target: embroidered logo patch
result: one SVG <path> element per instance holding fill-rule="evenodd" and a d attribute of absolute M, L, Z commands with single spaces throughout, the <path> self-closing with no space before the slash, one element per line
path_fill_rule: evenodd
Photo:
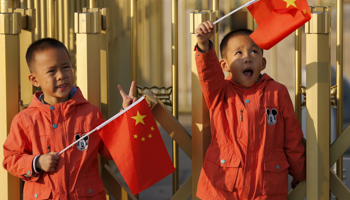
<path fill-rule="evenodd" d="M 83 140 L 78 141 L 76 145 L 77 145 L 77 149 L 81 151 L 83 151 L 87 149 L 88 147 L 88 142 L 89 136 L 86 137 L 82 139 Z M 75 141 L 79 140 L 82 137 L 78 134 L 76 134 L 75 137 Z M 86 135 L 84 134 L 81 136 L 83 137 Z"/>
<path fill-rule="evenodd" d="M 270 110 L 269 108 L 266 109 L 267 119 L 267 123 L 271 126 L 277 123 L 277 117 L 276 117 L 278 114 L 277 110 L 273 108 L 273 109 Z"/>

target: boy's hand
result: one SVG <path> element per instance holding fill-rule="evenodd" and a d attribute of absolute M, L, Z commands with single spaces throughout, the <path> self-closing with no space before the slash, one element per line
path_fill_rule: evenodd
<path fill-rule="evenodd" d="M 197 35 L 197 40 L 198 46 L 201 50 L 206 51 L 208 51 L 210 48 L 209 40 L 212 36 L 214 32 L 214 26 L 211 21 L 207 21 L 202 23 L 196 28 L 195 33 L 199 35 Z"/>
<path fill-rule="evenodd" d="M 124 109 L 137 100 L 137 98 L 133 96 L 135 85 L 135 81 L 132 81 L 129 92 L 129 95 L 126 94 L 122 88 L 121 85 L 118 85 L 118 88 L 123 99 L 123 101 L 122 108 Z"/>
<path fill-rule="evenodd" d="M 41 155 L 38 159 L 37 159 L 35 164 L 36 168 L 40 169 L 46 172 L 54 172 L 59 159 L 58 152 L 49 152 L 51 153 Z"/>

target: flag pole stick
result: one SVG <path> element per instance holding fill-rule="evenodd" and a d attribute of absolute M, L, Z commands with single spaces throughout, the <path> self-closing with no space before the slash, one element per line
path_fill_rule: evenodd
<path fill-rule="evenodd" d="M 252 0 L 250 1 L 236 9 L 232 11 L 224 16 L 220 18 L 214 22 L 213 21 L 213 25 L 214 25 L 226 18 L 239 10 L 245 7 L 247 7 L 256 2 L 260 0 Z M 196 36 L 200 35 L 198 33 L 197 32 Z"/>
<path fill-rule="evenodd" d="M 130 105 L 126 108 L 120 112 L 115 115 L 104 122 L 102 123 L 94 129 L 87 134 L 77 140 L 68 146 L 57 154 L 58 155 L 62 154 L 64 152 L 71 147 L 81 140 L 88 136 L 92 133 L 100 129 L 124 113 L 135 105 L 137 104 L 144 99 L 144 96 L 143 96 L 140 98 L 132 104 Z"/>
<path fill-rule="evenodd" d="M 94 129 L 87 134 L 77 140 L 68 146 L 67 147 L 57 154 L 58 155 L 62 154 L 64 152 L 71 147 L 81 140 L 88 136 L 92 133 L 98 129 L 96 128 Z"/>

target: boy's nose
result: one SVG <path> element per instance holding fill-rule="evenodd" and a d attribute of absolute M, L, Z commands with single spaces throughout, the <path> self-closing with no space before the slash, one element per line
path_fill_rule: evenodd
<path fill-rule="evenodd" d="M 252 61 L 252 60 L 249 55 L 248 55 L 244 57 L 244 63 L 251 63 Z"/>
<path fill-rule="evenodd" d="M 67 78 L 66 77 L 66 76 L 62 71 L 58 70 L 57 75 L 57 79 L 60 80 Z"/>

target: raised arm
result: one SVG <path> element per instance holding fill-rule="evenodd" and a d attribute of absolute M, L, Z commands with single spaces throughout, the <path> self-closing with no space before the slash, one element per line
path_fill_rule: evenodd
<path fill-rule="evenodd" d="M 204 97 L 209 108 L 209 109 L 217 104 L 219 97 L 220 92 L 223 88 L 224 82 L 224 75 L 220 64 L 214 49 L 212 48 L 212 44 L 209 39 L 213 35 L 213 31 L 214 27 L 210 21 L 206 21 L 199 25 L 196 29 L 196 33 L 198 33 L 197 40 L 197 44 L 195 57 L 198 74 Z"/>

